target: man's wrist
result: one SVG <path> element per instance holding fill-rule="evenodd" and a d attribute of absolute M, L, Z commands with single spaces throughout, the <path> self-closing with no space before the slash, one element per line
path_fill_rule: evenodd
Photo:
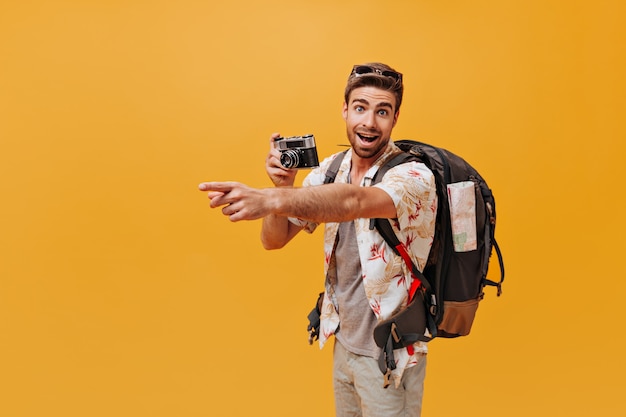
<path fill-rule="evenodd" d="M 277 187 L 265 189 L 265 200 L 268 207 L 269 212 L 273 215 L 281 215 L 282 207 L 282 200 L 281 196 L 283 193 L 285 187 L 279 186 L 281 187 Z"/>

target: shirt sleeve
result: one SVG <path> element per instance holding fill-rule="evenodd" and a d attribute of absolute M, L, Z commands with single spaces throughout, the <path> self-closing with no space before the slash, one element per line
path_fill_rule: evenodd
<path fill-rule="evenodd" d="M 396 208 L 397 218 L 396 230 L 402 243 L 406 246 L 410 253 L 416 254 L 418 265 L 423 268 L 427 259 L 434 235 L 437 207 L 436 185 L 434 175 L 423 163 L 415 162 L 408 162 L 392 168 L 385 174 L 381 182 L 374 185 L 389 194 L 393 201 Z"/>

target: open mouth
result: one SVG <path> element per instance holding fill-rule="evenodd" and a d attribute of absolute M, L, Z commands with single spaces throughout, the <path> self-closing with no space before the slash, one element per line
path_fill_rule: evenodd
<path fill-rule="evenodd" d="M 361 134 L 362 133 L 357 133 L 357 135 L 362 141 L 367 143 L 371 143 L 377 140 L 379 137 L 377 134 L 376 136 Z"/>

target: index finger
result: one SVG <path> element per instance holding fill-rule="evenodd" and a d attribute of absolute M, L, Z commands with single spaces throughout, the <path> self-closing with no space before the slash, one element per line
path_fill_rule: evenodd
<path fill-rule="evenodd" d="M 275 148 L 275 140 L 280 137 L 280 133 L 276 132 L 274 133 L 272 133 L 270 137 L 270 146 L 271 148 Z"/>
<path fill-rule="evenodd" d="M 226 193 L 232 190 L 236 183 L 232 182 L 204 182 L 200 183 L 198 187 L 200 191 L 217 191 L 221 192 Z"/>

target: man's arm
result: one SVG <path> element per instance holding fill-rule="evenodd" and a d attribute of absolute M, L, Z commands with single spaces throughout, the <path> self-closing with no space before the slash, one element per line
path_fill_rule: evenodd
<path fill-rule="evenodd" d="M 271 214 L 263 218 L 261 234 L 261 241 L 265 249 L 279 249 L 285 246 L 302 228 L 292 223 L 285 217 L 273 215 Z M 276 149 L 275 140 L 281 135 L 278 133 L 273 133 L 270 137 L 270 149 L 266 159 L 266 171 L 273 184 L 277 187 L 292 187 L 294 183 L 297 172 L 297 170 L 289 169 L 284 168 L 280 162 L 281 153 Z"/>
<path fill-rule="evenodd" d="M 261 241 L 264 248 L 269 250 L 274 249 L 279 249 L 283 247 L 297 235 L 303 228 L 289 221 L 286 217 L 274 215 L 269 215 L 263 218 L 261 234 Z"/>
<path fill-rule="evenodd" d="M 275 207 L 276 214 L 286 216 L 301 218 L 319 223 L 332 222 L 343 222 L 353 220 L 357 218 L 394 218 L 396 214 L 395 206 L 391 197 L 384 191 L 378 188 L 370 187 L 361 187 L 357 185 L 341 183 L 328 184 L 310 187 L 277 190 Z"/>
<path fill-rule="evenodd" d="M 200 191 L 209 191 L 210 204 L 212 208 L 222 207 L 222 213 L 228 216 L 231 221 L 252 220 L 263 218 L 271 215 L 284 218 L 284 220 L 272 219 L 270 221 L 288 222 L 287 217 L 294 217 L 319 223 L 328 222 L 342 222 L 360 218 L 396 218 L 396 210 L 392 198 L 383 190 L 376 187 L 361 187 L 356 185 L 336 183 L 300 188 L 275 188 L 255 189 L 240 183 L 232 182 L 206 182 L 199 185 Z M 285 236 L 289 236 L 292 232 L 287 231 Z"/>
<path fill-rule="evenodd" d="M 396 217 L 395 206 L 390 196 L 384 191 L 378 188 L 336 183 L 332 184 L 299 188 L 292 188 L 297 171 L 283 168 L 280 162 L 280 153 L 275 147 L 275 139 L 279 137 L 278 132 L 270 136 L 270 150 L 266 159 L 266 170 L 276 189 L 254 189 L 238 183 L 200 183 L 200 190 L 207 191 L 213 208 L 223 206 L 222 211 L 231 221 L 248 220 L 263 218 L 261 237 L 262 244 L 267 249 L 282 248 L 303 228 L 287 220 L 289 216 L 318 223 L 347 221 L 362 217 L 383 217 L 392 218 Z"/>

